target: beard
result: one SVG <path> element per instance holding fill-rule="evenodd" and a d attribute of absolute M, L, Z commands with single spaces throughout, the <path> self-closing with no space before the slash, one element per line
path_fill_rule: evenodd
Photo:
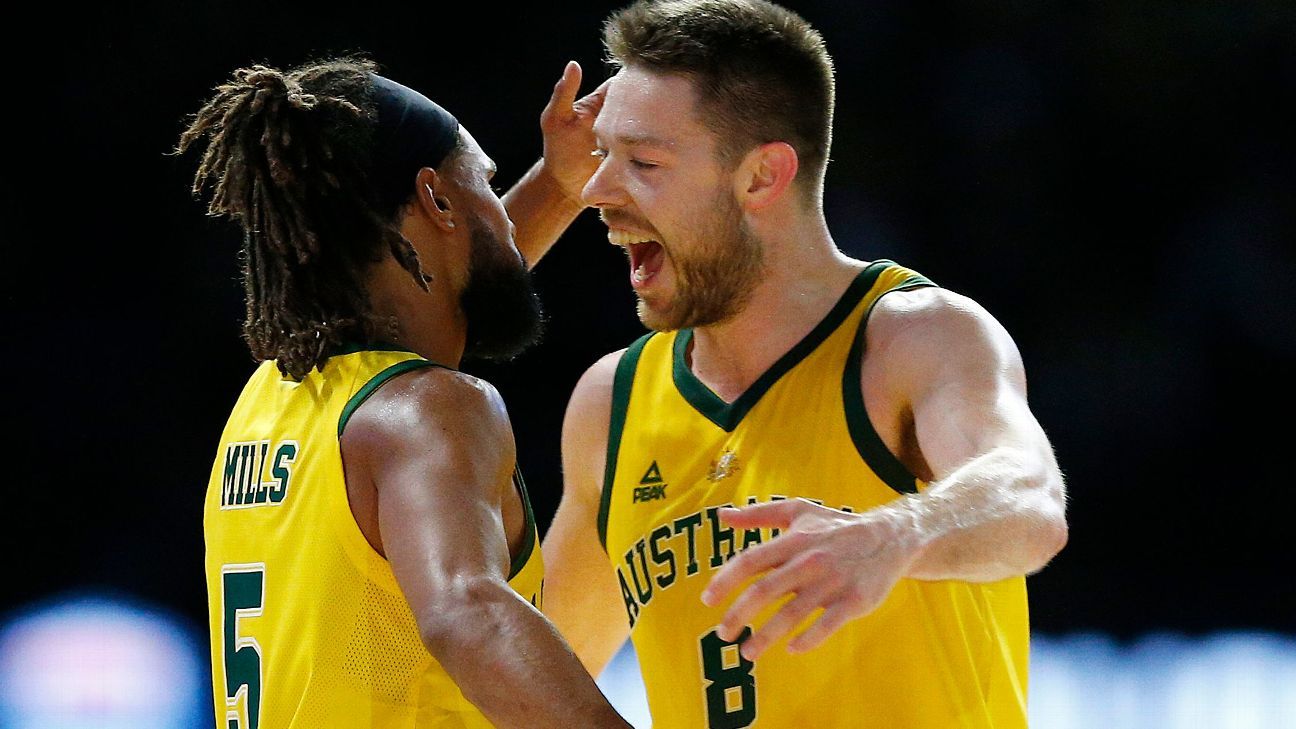
<path fill-rule="evenodd" d="M 644 325 L 656 331 L 669 331 L 717 324 L 732 318 L 744 309 L 764 275 L 763 248 L 743 220 L 742 213 L 731 192 L 722 189 L 709 208 L 714 212 L 697 236 L 698 244 L 693 252 L 672 254 L 669 261 L 678 276 L 674 299 L 665 311 L 654 310 L 642 297 L 638 303 L 638 315 Z"/>
<path fill-rule="evenodd" d="M 460 296 L 460 304 L 465 316 L 467 331 L 465 358 L 501 361 L 512 359 L 538 341 L 543 330 L 543 310 L 525 262 L 478 218 L 470 216 L 468 220 L 471 246 L 467 284 Z"/>

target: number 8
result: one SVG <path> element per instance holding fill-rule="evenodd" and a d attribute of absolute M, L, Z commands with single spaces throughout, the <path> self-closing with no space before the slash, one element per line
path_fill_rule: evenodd
<path fill-rule="evenodd" d="M 728 642 L 719 638 L 714 629 L 700 638 L 700 651 L 704 678 L 708 723 L 709 729 L 739 729 L 750 726 L 756 718 L 754 663 L 743 658 L 737 647 L 751 634 L 751 628 L 747 626 L 734 642 Z M 729 709 L 729 697 L 736 692 L 738 700 L 736 708 Z"/>

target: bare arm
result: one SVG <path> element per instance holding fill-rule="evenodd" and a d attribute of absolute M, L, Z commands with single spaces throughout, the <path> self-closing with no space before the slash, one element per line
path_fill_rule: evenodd
<path fill-rule="evenodd" d="M 715 575 L 702 599 L 716 605 L 750 578 L 766 573 L 741 593 L 727 611 L 718 634 L 730 641 L 768 605 L 788 594 L 796 595 L 742 645 L 742 653 L 752 660 L 821 607 L 824 613 L 788 644 L 790 652 L 812 649 L 851 619 L 867 614 L 883 601 L 900 578 L 990 581 L 1035 572 L 1066 544 L 1064 483 L 1047 437 L 1026 404 L 1025 379 L 1020 356 L 1010 337 L 986 311 L 966 298 L 942 290 L 926 289 L 884 296 L 870 323 L 862 385 L 871 396 L 870 415 L 891 424 L 912 421 L 916 471 L 930 480 L 928 489 L 860 514 L 850 514 L 799 500 L 721 512 L 723 520 L 735 527 L 773 526 L 785 531 L 780 538 L 740 554 Z M 870 377 L 878 377 L 883 385 L 870 388 Z"/>
<path fill-rule="evenodd" d="M 1064 546 L 1067 535 L 1064 480 L 1048 439 L 1028 406 L 1023 362 L 1015 344 L 1005 329 L 978 305 L 946 292 L 952 303 L 929 313 L 938 336 L 908 337 L 897 345 L 897 354 L 922 364 L 904 378 L 921 456 L 933 478 L 927 489 L 892 506 L 898 514 L 912 519 L 921 549 L 906 575 L 929 580 L 991 581 L 1038 571 Z"/>
<path fill-rule="evenodd" d="M 348 478 L 369 479 L 377 495 L 381 546 L 416 619 L 425 645 L 473 704 L 498 727 L 627 727 L 554 629 L 532 605 L 507 584 L 510 557 L 502 513 L 502 499 L 511 496 L 510 478 L 516 457 L 508 416 L 495 390 L 480 380 L 452 371 L 430 368 L 403 375 L 388 383 L 358 409 L 342 439 Z"/>
<path fill-rule="evenodd" d="M 582 73 L 579 64 L 571 60 L 567 66 L 540 118 L 544 142 L 543 155 L 502 198 L 507 211 L 516 228 L 515 243 L 530 267 L 538 262 L 585 207 L 581 199 L 582 188 L 597 167 L 598 160 L 590 155 L 596 147 L 591 126 L 602 104 L 606 83 L 578 100 L 576 96 L 581 83 Z"/>
<path fill-rule="evenodd" d="M 543 543 L 546 565 L 546 612 L 567 639 L 588 671 L 597 677 L 626 639 L 630 630 L 618 586 L 607 556 L 598 539 L 597 525 L 607 444 L 613 376 L 621 351 L 602 358 L 583 375 L 571 396 L 563 426 L 562 445 L 565 486 L 562 500 Z"/>

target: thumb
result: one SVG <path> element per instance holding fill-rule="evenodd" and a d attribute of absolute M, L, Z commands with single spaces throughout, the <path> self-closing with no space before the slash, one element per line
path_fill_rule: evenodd
<path fill-rule="evenodd" d="M 555 86 L 550 99 L 544 110 L 545 115 L 557 113 L 565 116 L 570 113 L 582 80 L 582 71 L 580 66 L 576 61 L 572 60 L 567 63 L 559 80 Z"/>

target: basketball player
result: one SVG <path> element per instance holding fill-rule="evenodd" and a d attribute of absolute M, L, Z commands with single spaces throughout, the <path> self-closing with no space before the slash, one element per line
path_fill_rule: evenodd
<path fill-rule="evenodd" d="M 1042 568 L 1065 543 L 1064 486 L 1050 443 L 1028 407 L 1021 356 L 1005 329 L 979 304 L 889 260 L 858 261 L 841 254 L 825 222 L 822 200 L 834 100 L 833 68 L 820 35 L 795 14 L 762 0 L 635 2 L 605 23 L 604 45 L 619 66 L 594 127 L 601 164 L 584 191 L 586 202 L 599 208 L 611 243 L 625 248 L 640 318 L 654 332 L 594 363 L 574 388 L 562 432 L 566 492 L 546 538 L 548 613 L 595 676 L 630 633 L 640 664 L 655 728 L 832 727 L 1023 727 L 1026 723 L 1028 608 L 1024 576 Z"/>
<path fill-rule="evenodd" d="M 590 127 L 602 90 L 576 101 L 581 69 L 569 63 L 542 117 L 546 155 L 505 198 L 519 218 L 516 248 L 505 206 L 489 186 L 495 165 L 454 117 L 423 95 L 378 74 L 368 60 L 336 59 L 284 72 L 261 66 L 238 70 L 201 109 L 181 138 L 179 151 L 206 139 L 194 191 L 213 188 L 209 212 L 241 223 L 247 300 L 246 339 L 259 364 L 232 410 L 216 455 L 204 511 L 216 725 L 225 729 L 348 727 L 627 727 L 541 612 L 543 569 L 535 521 L 515 459 L 515 446 L 506 409 L 490 384 L 454 370 L 464 354 L 508 358 L 534 339 L 540 316 L 522 256 L 537 259 L 582 208 L 578 191 L 592 168 Z"/>

